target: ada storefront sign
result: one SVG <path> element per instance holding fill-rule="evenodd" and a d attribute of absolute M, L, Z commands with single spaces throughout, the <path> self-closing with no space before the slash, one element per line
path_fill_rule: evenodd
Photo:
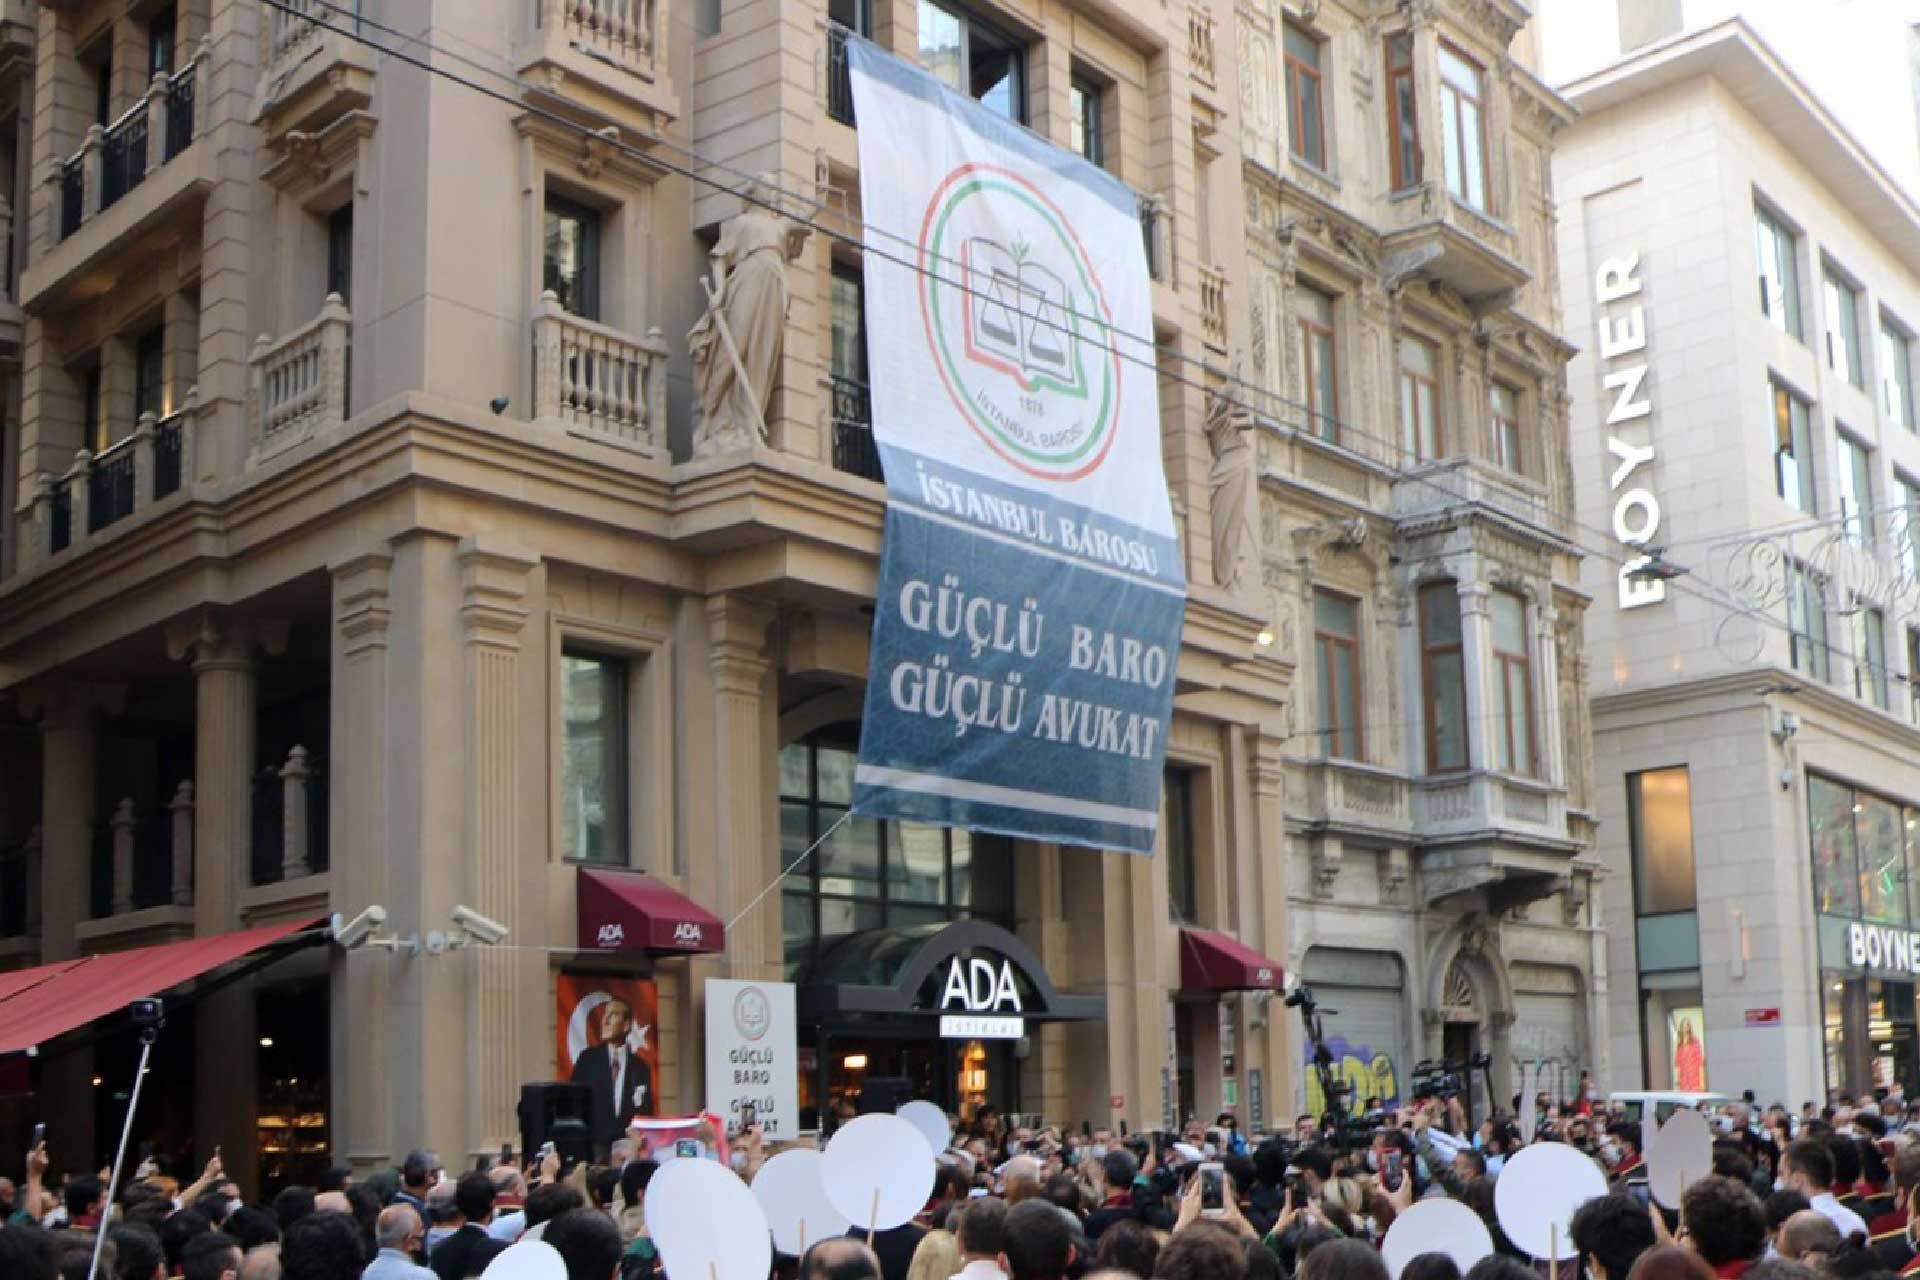
<path fill-rule="evenodd" d="M 730 1132 L 739 1126 L 743 1107 L 751 1106 L 767 1141 L 788 1140 L 798 1137 L 798 1058 L 794 988 L 792 984 L 711 979 L 706 982 L 706 1109 L 722 1116 Z"/>
<path fill-rule="evenodd" d="M 1029 134 L 863 39 L 847 40 L 856 113 L 892 126 L 859 131 L 862 204 L 869 246 L 865 282 L 874 426 L 889 494 L 854 804 L 856 813 L 1134 852 L 1153 849 L 1185 598 L 1184 574 L 1165 483 L 1154 369 L 1122 351 L 1152 330 L 1151 292 L 1133 192 L 1107 173 Z"/>
<path fill-rule="evenodd" d="M 1011 960 L 1004 956 L 975 955 L 967 956 L 955 955 L 949 960 L 939 999 L 941 1037 L 945 1039 L 1018 1039 L 1024 1035 L 1024 1009 Z"/>

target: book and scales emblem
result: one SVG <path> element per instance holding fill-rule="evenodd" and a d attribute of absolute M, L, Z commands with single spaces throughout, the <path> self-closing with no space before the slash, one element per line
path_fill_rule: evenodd
<path fill-rule="evenodd" d="M 964 241 L 962 256 L 968 287 L 963 293 L 965 345 L 969 359 L 1012 376 L 1024 391 L 1047 389 L 1085 400 L 1088 388 L 1080 350 L 1080 313 L 1063 277 L 1031 257 L 1031 246 L 1017 241 L 1008 246 L 987 237 L 975 236 Z"/>

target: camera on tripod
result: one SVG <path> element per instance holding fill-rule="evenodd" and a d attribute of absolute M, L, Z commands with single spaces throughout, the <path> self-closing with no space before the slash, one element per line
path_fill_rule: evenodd
<path fill-rule="evenodd" d="M 1485 1052 L 1473 1055 L 1464 1062 L 1423 1060 L 1415 1065 L 1409 1083 L 1411 1099 L 1417 1102 L 1435 1098 L 1446 1099 L 1467 1094 L 1470 1090 L 1470 1074 L 1474 1071 L 1483 1071 L 1490 1068 L 1491 1056 Z"/>

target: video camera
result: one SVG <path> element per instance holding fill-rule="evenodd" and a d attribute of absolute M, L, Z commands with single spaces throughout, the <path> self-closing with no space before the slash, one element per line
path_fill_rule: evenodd
<path fill-rule="evenodd" d="M 1411 1099 L 1416 1102 L 1437 1098 L 1446 1099 L 1470 1093 L 1470 1072 L 1489 1070 L 1491 1065 L 1491 1054 L 1481 1053 L 1472 1056 L 1464 1062 L 1423 1060 L 1414 1067 L 1409 1081 Z"/>

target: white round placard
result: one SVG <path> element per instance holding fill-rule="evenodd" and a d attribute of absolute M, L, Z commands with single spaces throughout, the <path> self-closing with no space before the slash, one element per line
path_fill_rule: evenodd
<path fill-rule="evenodd" d="M 857 1117 L 835 1132 L 823 1155 L 822 1180 L 828 1200 L 859 1231 L 890 1229 L 905 1223 L 924 1207 L 934 1185 L 935 1165 L 925 1137 L 908 1121 L 896 1115 L 876 1113 Z"/>
<path fill-rule="evenodd" d="M 1493 1253 L 1494 1247 L 1491 1233 L 1479 1216 L 1461 1202 L 1449 1199 L 1426 1199 L 1418 1202 L 1396 1216 L 1381 1244 L 1382 1259 L 1392 1280 L 1398 1280 L 1404 1267 L 1415 1257 L 1427 1253 L 1443 1253 L 1453 1260 L 1463 1275 L 1477 1262 Z"/>
<path fill-rule="evenodd" d="M 567 1280 L 566 1265 L 560 1254 L 551 1246 L 539 1240 L 523 1240 L 513 1244 L 499 1254 L 487 1267 L 486 1275 L 497 1280 Z"/>
<path fill-rule="evenodd" d="M 1686 1186 L 1712 1173 L 1712 1133 L 1706 1118 L 1697 1110 L 1689 1108 L 1676 1111 L 1648 1140 L 1645 1153 L 1649 1191 L 1660 1204 L 1671 1209 L 1677 1209 Z"/>
<path fill-rule="evenodd" d="M 1588 1200 L 1608 1194 L 1607 1182 L 1599 1166 L 1590 1158 L 1565 1143 L 1545 1142 L 1527 1147 L 1506 1159 L 1495 1184 L 1496 1217 L 1512 1244 L 1536 1259 L 1572 1259 L 1578 1252 L 1572 1240 L 1570 1226 L 1574 1212 Z"/>
<path fill-rule="evenodd" d="M 752 1192 L 765 1214 L 772 1233 L 774 1245 L 781 1253 L 798 1256 L 819 1239 L 844 1234 L 851 1223 L 828 1201 L 822 1181 L 823 1156 L 818 1150 L 796 1147 L 773 1156 L 762 1167 L 752 1183 Z"/>
<path fill-rule="evenodd" d="M 926 1139 L 936 1159 L 949 1149 L 952 1139 L 952 1129 L 945 1112 L 937 1105 L 929 1101 L 915 1100 L 905 1104 L 895 1112 L 898 1117 L 911 1123 Z"/>
<path fill-rule="evenodd" d="M 646 1201 L 648 1227 L 668 1275 L 690 1277 L 765 1277 L 771 1268 L 772 1248 L 766 1216 L 748 1185 L 724 1165 L 705 1159 L 679 1159 L 663 1163 L 648 1186 Z"/>

